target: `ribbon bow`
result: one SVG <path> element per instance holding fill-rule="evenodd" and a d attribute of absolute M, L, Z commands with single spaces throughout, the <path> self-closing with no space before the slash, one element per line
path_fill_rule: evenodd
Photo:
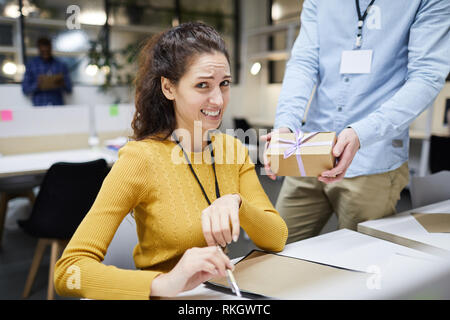
<path fill-rule="evenodd" d="M 308 146 L 316 146 L 331 145 L 332 143 L 331 141 L 313 142 L 306 142 L 320 132 L 315 132 L 309 133 L 305 135 L 301 130 L 296 130 L 298 131 L 294 132 L 295 137 L 294 141 L 280 138 L 279 140 L 280 144 L 272 145 L 272 148 L 280 148 L 288 146 L 284 153 L 284 160 L 294 154 L 296 155 L 298 166 L 301 176 L 306 176 L 304 165 L 302 160 L 300 152 L 300 148 Z"/>

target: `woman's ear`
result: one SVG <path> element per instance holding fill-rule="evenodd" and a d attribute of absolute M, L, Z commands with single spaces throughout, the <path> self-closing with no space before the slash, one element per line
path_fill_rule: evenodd
<path fill-rule="evenodd" d="M 161 88 L 164 95 L 168 100 L 173 100 L 175 99 L 174 92 L 175 90 L 174 86 L 170 80 L 164 77 L 161 77 Z"/>

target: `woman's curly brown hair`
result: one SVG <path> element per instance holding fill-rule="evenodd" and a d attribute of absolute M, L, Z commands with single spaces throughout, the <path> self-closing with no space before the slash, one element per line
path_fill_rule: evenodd
<path fill-rule="evenodd" d="M 199 22 L 189 22 L 170 29 L 147 40 L 140 52 L 139 59 L 139 68 L 135 82 L 136 86 L 135 101 L 136 110 L 132 122 L 132 127 L 134 132 L 133 139 L 140 140 L 147 138 L 162 139 L 167 139 L 176 127 L 176 122 L 173 102 L 165 97 L 161 88 L 161 76 L 169 79 L 173 84 L 177 84 L 188 68 L 194 57 L 198 54 L 219 52 L 224 54 L 229 62 L 229 57 L 224 40 L 214 28 Z"/>

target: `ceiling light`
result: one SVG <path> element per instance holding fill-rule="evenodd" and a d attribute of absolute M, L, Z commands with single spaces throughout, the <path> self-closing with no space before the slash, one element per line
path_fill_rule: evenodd
<path fill-rule="evenodd" d="M 4 8 L 4 12 L 5 16 L 13 18 L 18 18 L 20 15 L 19 6 L 15 4 L 9 4 Z"/>
<path fill-rule="evenodd" d="M 4 62 L 2 69 L 3 73 L 8 75 L 12 75 L 16 74 L 17 70 L 17 65 L 15 63 L 11 62 L 6 62 L 5 64 Z"/>
<path fill-rule="evenodd" d="M 272 18 L 272 20 L 279 20 L 282 16 L 283 15 L 283 11 L 281 5 L 278 3 L 274 3 L 272 6 L 271 14 Z"/>
<path fill-rule="evenodd" d="M 98 66 L 96 65 L 91 64 L 87 66 L 85 70 L 86 74 L 90 76 L 95 76 L 97 74 L 98 70 Z"/>
<path fill-rule="evenodd" d="M 260 72 L 261 68 L 261 64 L 259 62 L 255 62 L 252 66 L 250 70 L 250 72 L 252 75 L 256 75 Z"/>
<path fill-rule="evenodd" d="M 87 12 L 82 12 L 79 17 L 79 22 L 83 24 L 98 25 L 104 25 L 106 22 L 106 13 L 103 11 L 85 11 Z"/>
<path fill-rule="evenodd" d="M 89 48 L 89 40 L 87 36 L 84 31 L 80 30 L 73 30 L 65 32 L 58 35 L 55 40 L 55 47 L 56 51 L 68 52 L 72 52 L 85 50 Z"/>

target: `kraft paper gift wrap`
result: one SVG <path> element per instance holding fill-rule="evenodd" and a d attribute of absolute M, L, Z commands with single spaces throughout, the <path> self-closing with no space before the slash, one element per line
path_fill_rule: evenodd
<path fill-rule="evenodd" d="M 260 299 L 265 298 L 290 299 L 301 299 L 305 291 L 307 299 L 308 292 L 314 291 L 314 287 L 326 285 L 330 280 L 338 278 L 357 283 L 362 287 L 366 286 L 369 273 L 367 273 L 312 261 L 257 250 L 253 250 L 236 264 L 233 273 L 238 286 L 245 297 Z M 226 277 L 217 277 L 207 282 L 206 285 L 212 288 L 230 293 L 228 289 L 230 287 Z"/>
<path fill-rule="evenodd" d="M 301 131 L 293 133 L 273 133 L 267 152 L 267 156 L 270 161 L 270 165 L 272 172 L 279 176 L 294 176 L 317 177 L 324 171 L 332 169 L 335 163 L 335 158 L 331 152 L 336 142 L 336 132 L 319 132 L 305 133 Z"/>

